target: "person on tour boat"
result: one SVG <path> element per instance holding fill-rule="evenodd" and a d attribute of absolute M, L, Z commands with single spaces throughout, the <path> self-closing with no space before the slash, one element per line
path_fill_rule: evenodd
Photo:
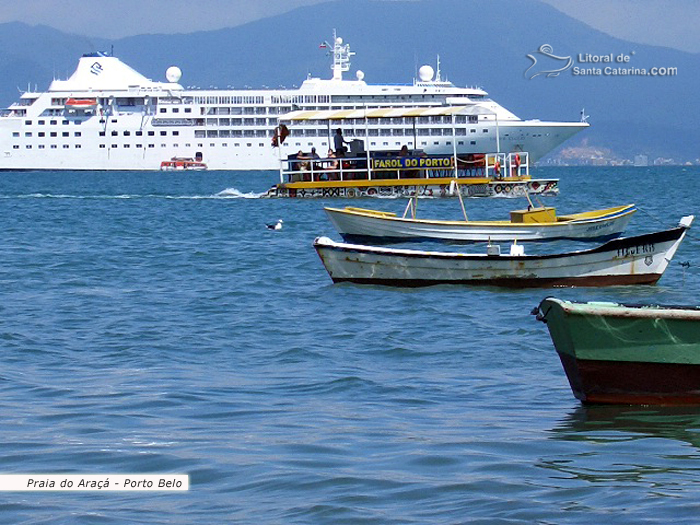
<path fill-rule="evenodd" d="M 350 142 L 346 141 L 343 136 L 341 128 L 338 128 L 333 138 L 334 142 L 334 147 L 336 155 L 343 151 L 343 154 L 346 150 L 345 144 L 350 144 Z"/>

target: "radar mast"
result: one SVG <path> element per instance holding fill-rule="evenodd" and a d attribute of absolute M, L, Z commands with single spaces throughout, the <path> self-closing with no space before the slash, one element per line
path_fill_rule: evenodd
<path fill-rule="evenodd" d="M 334 28 L 333 37 L 333 44 L 332 48 L 333 60 L 331 67 L 333 73 L 332 80 L 338 81 L 342 81 L 343 72 L 349 71 L 350 67 L 350 57 L 356 54 L 350 51 L 350 47 L 349 44 L 343 44 L 343 40 L 341 37 L 337 37 L 336 31 Z M 329 48 L 332 46 L 325 41 L 321 46 L 323 48 Z M 330 54 L 331 50 L 327 53 Z"/>

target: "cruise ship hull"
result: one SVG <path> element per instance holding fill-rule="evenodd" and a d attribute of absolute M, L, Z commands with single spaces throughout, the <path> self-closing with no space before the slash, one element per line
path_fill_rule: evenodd
<path fill-rule="evenodd" d="M 279 170 L 280 153 L 284 158 L 302 148 L 307 151 L 314 147 L 320 151 L 328 150 L 328 137 L 298 140 L 292 139 L 280 149 L 272 147 L 269 138 L 235 140 L 222 138 L 203 140 L 194 137 L 193 130 L 180 130 L 179 143 L 170 141 L 150 142 L 126 141 L 123 135 L 109 144 L 99 140 L 100 124 L 96 117 L 95 122 L 87 121 L 80 124 L 80 138 L 70 137 L 56 144 L 43 144 L 35 139 L 33 145 L 25 142 L 21 148 L 14 148 L 12 143 L 0 141 L 0 170 L 159 170 L 162 162 L 177 156 L 193 156 L 200 153 L 209 170 Z M 499 124 L 500 152 L 528 151 L 533 163 L 584 128 L 587 124 L 531 121 Z M 476 145 L 457 138 L 459 152 L 467 154 L 497 151 L 494 126 L 479 128 L 490 130 L 491 138 L 479 140 Z M 417 147 L 431 153 L 452 153 L 452 137 L 442 137 L 437 140 L 417 141 Z M 22 123 L 6 119 L 0 119 L 0 137 L 11 135 L 13 130 L 23 129 Z M 391 140 L 389 146 L 397 149 L 404 144 L 414 148 L 412 137 L 404 140 Z M 140 121 L 132 126 L 126 121 L 123 129 L 143 129 L 147 133 L 149 126 L 140 127 Z"/>

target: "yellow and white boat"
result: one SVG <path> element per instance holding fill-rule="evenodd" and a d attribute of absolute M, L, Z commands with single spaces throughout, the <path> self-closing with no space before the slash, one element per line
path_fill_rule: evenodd
<path fill-rule="evenodd" d="M 412 200 L 401 218 L 394 213 L 351 207 L 341 209 L 329 207 L 324 208 L 334 226 L 346 242 L 362 242 L 383 243 L 421 241 L 468 242 L 490 241 L 494 242 L 511 241 L 545 241 L 561 239 L 569 239 L 598 241 L 612 239 L 623 233 L 637 209 L 633 204 L 558 216 L 554 207 L 531 207 L 527 209 L 511 211 L 509 220 L 482 221 L 462 220 L 429 220 L 415 218 L 415 200 Z M 411 216 L 407 216 L 409 208 L 413 211 Z"/>

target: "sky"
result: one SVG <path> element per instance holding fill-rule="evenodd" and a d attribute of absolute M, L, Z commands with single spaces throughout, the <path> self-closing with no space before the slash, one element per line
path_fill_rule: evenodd
<path fill-rule="evenodd" d="M 87 36 L 98 36 L 110 39 L 149 33 L 186 33 L 232 27 L 272 15 L 278 15 L 296 8 L 324 2 L 329 0 L 197 0 L 121 0 L 117 1 L 99 0 L 22 0 L 0 0 L 0 22 L 20 21 L 33 25 L 44 24 L 66 32 Z M 616 37 L 640 43 L 663 46 L 700 54 L 700 31 L 696 30 L 700 18 L 700 0 L 542 0 L 563 12 L 597 29 Z M 524 5 L 534 0 L 522 0 Z"/>

